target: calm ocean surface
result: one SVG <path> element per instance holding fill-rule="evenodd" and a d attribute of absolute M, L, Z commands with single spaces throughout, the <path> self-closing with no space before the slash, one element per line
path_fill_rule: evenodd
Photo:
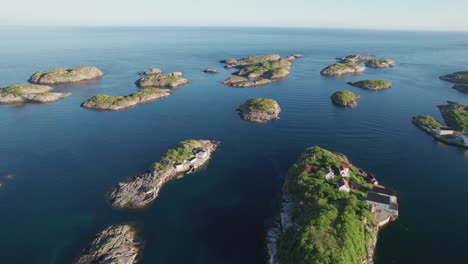
<path fill-rule="evenodd" d="M 468 68 L 468 33 L 407 32 L 299 29 L 211 28 L 48 28 L 0 27 L 0 86 L 24 83 L 35 71 L 91 64 L 100 68 L 107 74 L 95 83 L 59 88 L 75 95 L 50 105 L 0 106 L 0 210 L 0 263 L 71 263 L 99 229 L 114 223 L 134 223 L 144 244 L 141 263 L 265 263 L 265 229 L 276 210 L 282 184 L 287 170 L 305 148 L 315 145 L 347 154 L 356 165 L 375 174 L 381 183 L 398 190 L 401 218 L 381 231 L 377 251 L 377 264 L 404 263 L 466 263 L 468 227 L 468 151 L 438 143 L 410 122 L 412 115 L 430 114 L 442 120 L 436 106 L 452 100 L 468 103 L 468 96 L 450 88 L 452 84 L 439 80 L 438 76 Z M 106 194 L 115 183 L 144 170 L 177 142 L 190 138 L 222 140 L 222 144 L 206 169 L 167 184 L 153 204 L 144 210 L 113 210 L 106 201 Z M 134 83 L 139 77 L 136 73 L 156 66 L 167 72 L 182 71 L 191 82 L 166 99 L 120 112 L 97 112 L 80 108 L 83 101 L 97 94 L 124 95 L 137 91 Z M 260 88 L 236 89 L 220 84 L 232 71 L 223 69 L 218 60 L 271 53 L 286 55 L 302 53 L 307 56 L 294 62 L 291 74 L 287 79 Z M 334 58 L 355 53 L 374 54 L 397 60 L 397 67 L 383 70 L 367 69 L 363 74 L 336 78 L 321 77 L 319 73 L 322 68 L 335 62 Z M 240 120 L 234 109 L 253 96 L 277 99 L 283 110 L 280 120 L 264 125 L 252 124 Z M 355 110 L 338 108 L 331 104 L 328 96 L 342 88 L 364 96 Z M 344 84 L 358 79 L 384 79 L 394 82 L 394 88 L 379 92 L 366 91 Z M 202 72 L 204 68 L 221 69 L 221 74 L 209 75 Z"/>

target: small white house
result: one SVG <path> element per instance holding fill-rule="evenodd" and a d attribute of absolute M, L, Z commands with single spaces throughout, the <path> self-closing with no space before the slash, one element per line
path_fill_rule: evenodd
<path fill-rule="evenodd" d="M 396 203 L 396 199 L 391 199 L 394 197 L 379 194 L 379 193 L 374 192 L 370 191 L 371 192 L 368 192 L 366 197 L 366 201 L 369 205 L 374 207 L 378 209 L 381 209 L 385 211 L 394 215 L 398 215 L 398 204 Z"/>
<path fill-rule="evenodd" d="M 343 178 L 340 178 L 337 183 L 336 186 L 339 191 L 351 192 L 350 191 L 351 189 L 347 180 Z"/>
<path fill-rule="evenodd" d="M 334 172 L 335 171 L 331 169 L 327 169 L 326 171 L 325 169 L 325 176 L 326 180 L 333 180 L 335 175 Z"/>
<path fill-rule="evenodd" d="M 436 130 L 436 134 L 439 135 L 453 135 L 454 133 L 454 129 L 453 129 L 449 127 L 438 127 Z"/>
<path fill-rule="evenodd" d="M 341 176 L 344 177 L 350 177 L 349 169 L 349 165 L 345 164 L 341 164 L 339 167 L 339 171 Z"/>

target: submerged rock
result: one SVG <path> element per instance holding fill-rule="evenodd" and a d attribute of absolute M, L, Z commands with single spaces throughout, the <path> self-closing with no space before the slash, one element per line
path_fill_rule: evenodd
<path fill-rule="evenodd" d="M 38 103 L 42 104 L 51 103 L 60 100 L 73 94 L 71 93 L 62 93 L 48 92 L 54 89 L 49 86 L 42 85 L 28 84 L 21 84 L 17 85 L 13 85 L 6 87 L 0 89 L 0 104 L 15 104 Z"/>
<path fill-rule="evenodd" d="M 106 263 L 121 264 L 134 264 L 139 253 L 138 243 L 136 241 L 136 232 L 134 227 L 130 225 L 111 225 L 111 226 L 99 232 L 84 251 L 81 257 L 76 262 L 76 264 L 86 264 L 97 263 L 102 264 Z"/>
<path fill-rule="evenodd" d="M 282 111 L 279 105 L 276 101 L 272 99 L 262 98 L 255 98 L 247 101 L 242 105 L 239 108 L 241 118 L 247 121 L 257 123 L 265 123 L 269 121 L 279 119 L 279 113 Z"/>
<path fill-rule="evenodd" d="M 30 77 L 29 82 L 36 84 L 57 84 L 70 83 L 88 80 L 97 79 L 105 74 L 99 69 L 95 67 L 89 66 L 80 66 L 82 67 L 70 68 L 60 68 L 52 70 L 47 71 L 43 71 L 37 72 Z"/>
<path fill-rule="evenodd" d="M 438 77 L 442 80 L 443 80 L 459 84 L 468 84 L 468 71 L 460 71 L 462 72 L 458 72 Z"/>
<path fill-rule="evenodd" d="M 171 149 L 157 162 L 152 164 L 147 173 L 139 174 L 128 179 L 127 181 L 119 183 L 113 188 L 109 196 L 110 201 L 113 207 L 120 208 L 141 208 L 146 206 L 157 198 L 159 192 L 166 182 L 177 177 L 177 175 L 190 173 L 204 164 L 210 159 L 211 155 L 217 148 L 220 143 L 219 141 L 205 140 L 188 140 L 179 143 L 175 148 Z"/>
<path fill-rule="evenodd" d="M 348 74 L 354 74 L 363 72 L 365 69 L 365 67 L 354 63 L 336 63 L 325 68 L 320 72 L 322 75 L 331 76 L 336 76 Z"/>
<path fill-rule="evenodd" d="M 174 72 L 172 73 L 155 75 L 151 75 L 140 79 L 136 81 L 136 85 L 142 88 L 148 87 L 171 88 L 175 88 L 181 86 L 190 82 L 190 81 L 186 79 L 181 77 L 184 75 L 180 72 Z"/>
<path fill-rule="evenodd" d="M 383 80 L 361 80 L 363 81 L 353 82 L 348 82 L 349 85 L 360 88 L 370 90 L 379 90 L 391 88 L 393 84 L 391 82 Z"/>
<path fill-rule="evenodd" d="M 141 104 L 144 104 L 156 101 L 166 97 L 173 93 L 167 89 L 149 88 L 144 88 L 137 92 L 126 96 L 119 96 L 97 95 L 89 99 L 82 103 L 81 107 L 89 109 L 102 111 L 109 110 L 115 111 L 129 109 Z"/>
<path fill-rule="evenodd" d="M 153 68 L 144 72 L 139 73 L 139 75 L 158 75 L 163 73 L 163 71 L 161 69 L 157 68 Z"/>
<path fill-rule="evenodd" d="M 384 58 L 382 59 L 372 59 L 366 62 L 365 65 L 365 66 L 373 68 L 387 68 L 392 67 L 396 65 L 396 62 L 393 60 Z"/>
<path fill-rule="evenodd" d="M 337 60 L 341 63 L 354 63 L 354 64 L 373 59 L 373 57 L 371 56 L 362 56 L 359 54 L 354 54 L 348 56 L 337 58 Z"/>
<path fill-rule="evenodd" d="M 339 91 L 334 93 L 331 97 L 332 102 L 337 105 L 345 107 L 355 108 L 357 105 L 357 101 L 362 97 L 359 95 L 357 95 L 349 91 Z"/>

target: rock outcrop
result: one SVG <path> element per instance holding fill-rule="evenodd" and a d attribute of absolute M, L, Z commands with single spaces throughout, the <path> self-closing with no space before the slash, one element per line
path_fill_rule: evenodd
<path fill-rule="evenodd" d="M 362 56 L 359 54 L 354 54 L 348 56 L 337 58 L 338 62 L 343 63 L 352 63 L 356 64 L 362 62 L 368 61 L 374 58 L 372 57 L 374 56 Z"/>
<path fill-rule="evenodd" d="M 320 72 L 322 75 L 329 76 L 337 76 L 349 74 L 355 74 L 363 72 L 366 68 L 363 66 L 353 63 L 336 63 L 325 68 Z"/>
<path fill-rule="evenodd" d="M 457 90 L 466 94 L 468 94 L 468 84 L 457 84 L 452 87 Z"/>
<path fill-rule="evenodd" d="M 214 73 L 212 74 L 220 73 L 220 71 L 215 69 L 208 68 L 206 69 L 202 72 L 209 73 Z"/>
<path fill-rule="evenodd" d="M 359 95 L 357 95 L 349 91 L 339 91 L 334 93 L 331 97 L 332 102 L 337 105 L 340 106 L 354 108 L 357 106 L 357 101 L 362 97 Z"/>
<path fill-rule="evenodd" d="M 136 241 L 136 232 L 134 227 L 130 225 L 112 225 L 98 233 L 86 249 L 85 248 L 82 255 L 76 262 L 76 264 L 86 264 L 97 263 L 102 264 L 106 263 L 119 264 L 135 264 L 140 250 L 138 247 L 139 245 Z"/>
<path fill-rule="evenodd" d="M 462 72 L 458 72 L 438 77 L 442 80 L 443 80 L 459 84 L 468 84 L 468 71 L 460 71 Z"/>
<path fill-rule="evenodd" d="M 361 80 L 363 81 L 353 82 L 348 82 L 349 85 L 360 88 L 370 90 L 381 90 L 391 88 L 393 84 L 391 82 L 383 80 Z"/>
<path fill-rule="evenodd" d="M 373 68 L 387 68 L 392 67 L 396 65 L 396 62 L 393 60 L 384 58 L 382 59 L 374 59 L 368 60 L 365 64 L 365 66 Z"/>
<path fill-rule="evenodd" d="M 279 104 L 275 100 L 266 98 L 254 98 L 247 101 L 238 108 L 241 118 L 247 121 L 257 123 L 265 123 L 269 121 L 279 119 L 279 114 L 281 111 Z"/>
<path fill-rule="evenodd" d="M 43 71 L 37 72 L 30 77 L 29 82 L 36 84 L 49 84 L 49 85 L 70 83 L 88 80 L 97 79 L 105 74 L 99 69 L 95 67 L 89 66 L 80 66 L 82 67 L 70 68 L 60 68 L 52 70 L 47 71 Z"/>
<path fill-rule="evenodd" d="M 71 93 L 61 93 L 49 92 L 54 89 L 49 86 L 42 85 L 28 84 L 21 84 L 17 85 L 13 85 L 6 87 L 0 89 L 0 104 L 21 104 L 34 103 L 45 104 L 54 102 L 62 99 L 73 94 Z"/>
<path fill-rule="evenodd" d="M 150 88 L 144 88 L 137 92 L 126 96 L 119 96 L 97 95 L 87 100 L 81 104 L 81 107 L 94 110 L 103 111 L 109 110 L 112 111 L 124 110 L 129 109 L 141 104 L 145 104 L 153 102 L 159 100 L 168 96 L 172 94 L 171 90 L 166 89 Z"/>
<path fill-rule="evenodd" d="M 182 78 L 183 74 L 180 72 L 174 72 L 172 73 L 164 74 L 160 74 L 150 75 L 140 79 L 136 81 L 136 85 L 142 88 L 152 87 L 165 88 L 175 88 L 181 86 L 190 82 L 188 79 Z"/>
<path fill-rule="evenodd" d="M 211 155 L 217 148 L 220 143 L 219 141 L 205 140 L 188 140 L 179 143 L 175 148 L 170 150 L 162 157 L 160 161 L 155 163 L 148 169 L 147 173 L 139 174 L 128 179 L 127 181 L 119 183 L 113 188 L 109 196 L 110 201 L 113 207 L 120 208 L 141 208 L 146 206 L 157 198 L 159 192 L 165 183 L 181 174 L 186 174 L 191 172 L 203 165 L 210 159 Z"/>
<path fill-rule="evenodd" d="M 237 76 L 229 78 L 221 83 L 234 87 L 245 88 L 265 85 L 277 80 L 284 78 L 289 75 L 292 63 L 297 58 L 301 58 L 301 54 L 292 55 L 286 58 L 281 58 L 280 55 L 272 54 L 267 55 L 255 56 L 247 57 L 239 60 L 231 59 L 227 59 L 220 62 L 228 64 L 224 67 L 229 69 L 234 68 L 238 70 L 232 74 Z M 243 78 L 235 78 L 237 77 L 245 77 Z"/>
<path fill-rule="evenodd" d="M 164 72 L 160 69 L 158 68 L 152 68 L 144 72 L 139 73 L 139 75 L 158 75 L 163 73 Z"/>

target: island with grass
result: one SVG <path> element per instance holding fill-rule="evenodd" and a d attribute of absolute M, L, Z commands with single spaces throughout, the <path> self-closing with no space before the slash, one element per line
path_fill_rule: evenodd
<path fill-rule="evenodd" d="M 145 104 L 157 101 L 168 96 L 172 94 L 171 90 L 166 89 L 152 88 L 144 88 L 136 92 L 126 96 L 110 96 L 102 94 L 93 97 L 87 100 L 81 104 L 81 107 L 94 110 L 101 111 L 113 111 L 124 110 L 129 109 L 141 104 Z"/>
<path fill-rule="evenodd" d="M 428 115 L 420 115 L 412 118 L 412 123 L 419 127 L 422 130 L 433 137 L 437 140 L 447 144 L 456 146 L 468 149 L 468 127 L 468 105 L 455 102 L 449 101 L 447 105 L 438 106 L 444 119 L 448 126 L 445 126 L 433 117 Z"/>
<path fill-rule="evenodd" d="M 279 114 L 281 111 L 279 104 L 275 100 L 267 98 L 254 98 L 248 100 L 237 109 L 240 113 L 241 118 L 244 120 L 255 123 L 265 123 L 270 121 L 279 119 Z"/>
<path fill-rule="evenodd" d="M 328 66 L 321 71 L 320 73 L 321 75 L 330 76 L 337 76 L 351 74 L 355 74 L 363 72 L 366 68 L 364 66 L 360 65 L 350 62 L 346 63 L 338 63 Z"/>
<path fill-rule="evenodd" d="M 284 184 L 279 213 L 271 227 L 267 232 L 267 247 L 269 258 L 268 264 L 286 264 L 309 263 L 313 264 L 334 263 L 361 264 L 372 264 L 377 240 L 378 231 L 384 226 L 398 218 L 398 204 L 395 192 L 378 184 L 374 176 L 353 165 L 345 155 L 331 152 L 316 146 L 307 149 L 289 170 Z"/>
<path fill-rule="evenodd" d="M 31 103 L 42 104 L 46 104 L 55 102 L 73 94 L 71 93 L 63 93 L 49 92 L 54 89 L 49 86 L 44 85 L 28 84 L 18 84 L 0 88 L 0 104 L 26 104 Z"/>
<path fill-rule="evenodd" d="M 140 72 L 139 75 L 158 75 L 163 74 L 163 71 L 161 69 L 157 68 L 152 68 L 148 70 L 143 72 Z"/>
<path fill-rule="evenodd" d="M 362 81 L 354 82 L 348 82 L 349 85 L 360 88 L 370 90 L 381 90 L 391 88 L 393 84 L 391 82 L 383 80 L 360 80 Z"/>
<path fill-rule="evenodd" d="M 233 73 L 234 77 L 231 77 L 221 83 L 237 88 L 242 88 L 262 86 L 284 78 L 290 74 L 292 63 L 295 59 L 303 57 L 302 53 L 283 58 L 279 55 L 275 54 L 270 54 L 268 55 L 252 56 L 237 60 L 235 59 L 230 59 L 222 60 L 221 62 L 226 64 L 225 68 L 230 69 L 237 69 L 237 71 Z"/>
<path fill-rule="evenodd" d="M 338 91 L 333 94 L 332 93 L 331 99 L 334 104 L 339 106 L 353 108 L 357 107 L 357 101 L 362 98 L 361 97 L 360 95 L 357 95 L 352 92 L 343 90 L 339 91 Z"/>
<path fill-rule="evenodd" d="M 373 68 L 385 68 L 394 67 L 396 64 L 397 63 L 393 60 L 385 58 L 381 58 L 379 59 L 376 58 L 366 61 L 365 66 Z"/>
<path fill-rule="evenodd" d="M 452 87 L 455 89 L 463 93 L 468 94 L 468 84 L 456 84 Z"/>
<path fill-rule="evenodd" d="M 182 175 L 190 173 L 202 166 L 209 160 L 213 152 L 216 150 L 220 143 L 219 141 L 207 140 L 189 140 L 178 143 L 173 149 L 168 150 L 164 156 L 159 161 L 152 164 L 145 173 L 136 175 L 129 178 L 129 179 L 114 186 L 108 197 L 113 207 L 118 208 L 141 208 L 146 206 L 156 199 L 160 190 L 165 183 Z"/>
<path fill-rule="evenodd" d="M 363 56 L 359 54 L 348 55 L 350 56 L 341 57 L 337 58 L 338 62 L 341 63 L 352 63 L 356 64 L 362 62 L 368 61 L 374 58 L 372 57 L 374 56 Z"/>
<path fill-rule="evenodd" d="M 78 264 L 103 263 L 130 264 L 135 264 L 138 256 L 141 252 L 140 242 L 137 241 L 136 232 L 134 226 L 126 224 L 122 225 L 112 225 L 99 232 L 83 251 L 82 254 L 75 263 Z"/>
<path fill-rule="evenodd" d="M 450 74 L 438 77 L 442 80 L 454 83 L 461 84 L 468 84 L 468 71 L 460 71 L 462 72 L 457 72 Z"/>
<path fill-rule="evenodd" d="M 182 77 L 184 75 L 180 72 L 174 72 L 165 74 L 160 73 L 160 74 L 156 73 L 148 75 L 136 81 L 136 85 L 141 88 L 155 87 L 156 88 L 175 88 L 181 86 L 190 82 L 189 80 Z"/>
<path fill-rule="evenodd" d="M 96 79 L 104 75 L 104 72 L 99 69 L 95 67 L 89 66 L 81 66 L 74 68 L 60 68 L 52 70 L 36 72 L 30 77 L 29 82 L 36 84 L 46 84 L 50 85 L 71 83 L 83 81 Z"/>

